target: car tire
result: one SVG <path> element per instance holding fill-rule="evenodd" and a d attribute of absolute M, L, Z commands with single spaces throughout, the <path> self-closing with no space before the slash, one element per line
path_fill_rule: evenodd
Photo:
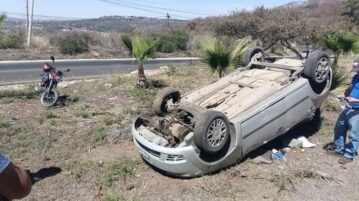
<path fill-rule="evenodd" d="M 230 131 L 230 125 L 228 120 L 226 116 L 221 112 L 212 110 L 208 110 L 201 115 L 201 117 L 196 124 L 194 128 L 194 140 L 195 144 L 200 150 L 212 155 L 217 153 L 223 150 L 228 142 Z"/>
<path fill-rule="evenodd" d="M 320 51 L 316 51 L 316 52 L 311 53 L 304 64 L 304 74 L 306 78 L 308 78 L 311 83 L 311 84 L 318 85 L 324 83 L 327 79 L 330 73 L 330 59 L 328 55 L 324 52 Z"/>
<path fill-rule="evenodd" d="M 167 87 L 159 91 L 154 100 L 153 104 L 153 108 L 155 112 L 159 115 L 163 115 L 168 113 L 168 101 L 172 100 L 173 103 L 178 103 L 180 100 L 180 96 L 181 96 L 180 92 L 176 89 L 171 87 Z"/>
<path fill-rule="evenodd" d="M 253 61 L 264 62 L 265 60 L 264 49 L 262 47 L 256 46 L 257 47 L 248 48 L 243 54 L 241 58 L 241 63 L 243 66 L 247 66 L 249 64 Z"/>

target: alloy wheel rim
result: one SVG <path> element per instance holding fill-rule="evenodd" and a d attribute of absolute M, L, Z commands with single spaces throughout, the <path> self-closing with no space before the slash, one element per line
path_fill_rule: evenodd
<path fill-rule="evenodd" d="M 227 131 L 226 124 L 224 120 L 219 118 L 211 122 L 210 126 L 208 127 L 207 134 L 207 140 L 210 147 L 215 148 L 216 148 L 222 145 L 225 139 Z"/>

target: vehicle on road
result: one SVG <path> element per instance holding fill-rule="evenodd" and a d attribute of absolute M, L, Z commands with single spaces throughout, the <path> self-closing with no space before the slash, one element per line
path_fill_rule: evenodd
<path fill-rule="evenodd" d="M 255 47 L 247 50 L 242 59 L 245 66 L 209 85 L 198 88 L 183 95 L 177 90 L 173 88 L 165 88 L 158 93 L 153 104 L 153 112 L 140 115 L 135 121 L 132 127 L 134 142 L 143 159 L 152 165 L 170 174 L 182 177 L 191 177 L 203 175 L 237 163 L 246 155 L 260 146 L 285 133 L 303 121 L 312 118 L 328 94 L 332 80 L 332 76 L 329 57 L 326 53 L 319 51 L 312 52 L 307 59 L 297 59 L 279 58 L 272 62 L 266 61 L 262 47 Z"/>
<path fill-rule="evenodd" d="M 52 56 L 49 58 L 52 60 L 52 64 L 48 63 L 44 63 L 43 66 L 43 74 L 41 74 L 42 78 L 42 83 L 38 84 L 35 89 L 37 92 L 41 94 L 40 99 L 42 106 L 46 107 L 50 107 L 54 106 L 57 102 L 59 98 L 59 94 L 57 90 L 56 91 L 57 85 L 58 83 L 62 81 L 63 73 L 62 71 L 58 71 L 54 66 L 55 62 L 55 58 Z M 69 72 L 70 70 L 68 69 L 64 72 Z"/>

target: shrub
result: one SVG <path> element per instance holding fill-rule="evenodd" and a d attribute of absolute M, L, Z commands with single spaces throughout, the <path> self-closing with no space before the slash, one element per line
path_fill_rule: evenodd
<path fill-rule="evenodd" d="M 173 31 L 172 34 L 175 41 L 176 47 L 179 50 L 183 50 L 184 52 L 187 48 L 187 44 L 189 40 L 189 37 L 187 33 L 183 31 Z"/>
<path fill-rule="evenodd" d="M 157 46 L 157 51 L 161 52 L 170 53 L 174 52 L 176 50 L 176 46 L 175 42 L 171 37 L 167 36 L 161 36 L 159 40 Z"/>
<path fill-rule="evenodd" d="M 9 34 L 0 38 L 0 49 L 18 48 L 21 48 L 23 43 L 23 39 L 19 36 L 15 34 Z"/>
<path fill-rule="evenodd" d="M 187 44 L 189 40 L 189 38 L 186 32 L 182 31 L 173 31 L 169 33 L 164 35 L 160 35 L 158 39 L 157 47 L 157 51 L 161 52 L 170 53 L 175 51 L 176 50 L 183 50 L 183 51 L 187 49 Z"/>
<path fill-rule="evenodd" d="M 68 36 L 61 40 L 60 39 L 59 46 L 60 52 L 63 54 L 74 55 L 83 53 L 88 51 L 89 49 L 88 43 L 88 39 L 83 37 L 79 35 L 74 35 L 72 36 Z"/>

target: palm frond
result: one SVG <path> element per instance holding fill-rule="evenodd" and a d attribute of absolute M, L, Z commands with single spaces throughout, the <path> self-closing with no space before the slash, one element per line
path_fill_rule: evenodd
<path fill-rule="evenodd" d="M 344 69 L 346 68 L 342 68 L 338 67 L 339 68 L 333 69 L 333 71 L 332 84 L 330 88 L 330 91 L 336 91 L 340 90 L 345 89 L 349 79 L 349 74 Z"/>
<path fill-rule="evenodd" d="M 230 66 L 231 60 L 232 49 L 231 48 L 227 48 L 218 40 L 214 39 L 206 42 L 207 43 L 202 43 L 201 47 L 202 51 L 203 62 L 206 63 L 213 73 L 218 72 L 219 77 L 222 77 L 223 75 L 226 71 L 229 66 Z"/>
<path fill-rule="evenodd" d="M 358 42 L 359 42 L 359 36 L 351 32 L 347 32 L 343 34 L 341 34 L 338 38 L 338 43 L 341 48 L 343 51 L 343 53 L 347 53 L 345 54 L 352 52 L 354 49 L 354 44 Z"/>
<path fill-rule="evenodd" d="M 130 37 L 126 35 L 121 35 L 121 39 L 127 49 L 129 50 L 131 56 L 133 53 L 133 43 Z"/>
<path fill-rule="evenodd" d="M 137 60 L 139 64 L 143 64 L 148 58 L 152 58 L 153 57 L 155 52 L 156 42 L 155 40 L 148 38 L 140 37 L 133 40 L 133 55 Z"/>
<path fill-rule="evenodd" d="M 327 48 L 331 50 L 335 53 L 338 53 L 340 50 L 341 49 L 339 44 L 338 41 L 338 34 L 327 34 L 323 39 L 324 43 Z"/>
<path fill-rule="evenodd" d="M 238 67 L 242 65 L 241 58 L 241 57 L 247 48 L 251 46 L 254 42 L 251 38 L 252 37 L 245 37 L 237 44 L 235 46 L 232 51 L 231 55 L 231 59 L 235 67 Z"/>

